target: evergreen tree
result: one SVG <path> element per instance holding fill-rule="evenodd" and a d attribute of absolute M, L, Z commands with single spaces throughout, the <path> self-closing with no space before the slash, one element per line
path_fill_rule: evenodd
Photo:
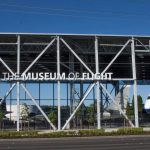
<path fill-rule="evenodd" d="M 0 112 L 0 127 L 2 130 L 2 123 L 3 119 L 5 116 L 3 112 L 1 110 Z"/>
<path fill-rule="evenodd" d="M 139 95 L 137 96 L 138 108 L 138 112 L 141 113 L 142 113 L 143 107 L 143 101 L 141 96 Z M 132 108 L 134 111 L 134 97 L 133 95 L 132 102 Z"/>
<path fill-rule="evenodd" d="M 129 117 L 133 115 L 134 115 L 134 111 L 132 107 L 133 106 L 130 106 L 129 102 L 127 102 L 126 113 L 127 116 Z"/>
<path fill-rule="evenodd" d="M 130 106 L 129 102 L 127 103 L 126 112 L 127 116 L 129 117 L 134 115 L 134 97 L 133 95 L 132 101 L 132 105 Z M 139 95 L 137 96 L 138 106 L 138 113 L 141 114 L 142 117 L 143 104 L 143 101 L 141 96 Z"/>
<path fill-rule="evenodd" d="M 53 124 L 56 125 L 57 121 L 57 116 L 56 112 L 50 112 L 48 115 L 48 117 Z"/>
<path fill-rule="evenodd" d="M 90 126 L 94 124 L 94 105 L 90 105 L 87 109 L 87 114 L 88 122 Z"/>

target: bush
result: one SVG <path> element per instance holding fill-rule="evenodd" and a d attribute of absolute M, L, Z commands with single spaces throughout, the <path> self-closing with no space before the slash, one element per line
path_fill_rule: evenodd
<path fill-rule="evenodd" d="M 13 131 L 7 132 L 9 131 L 1 131 L 0 134 L 0 138 L 48 138 L 65 137 L 69 137 L 86 136 L 107 136 L 124 135 L 136 135 L 145 134 L 149 134 L 149 132 L 145 132 L 144 133 L 143 128 L 121 128 L 117 130 L 119 131 L 107 132 L 106 133 L 104 129 L 83 130 L 75 131 L 61 131 L 46 133 L 40 134 L 36 131 L 23 131 L 17 132 Z"/>
<path fill-rule="evenodd" d="M 10 131 L 12 132 L 4 131 L 2 132 L 0 132 L 0 138 L 14 138 L 27 137 L 37 137 L 38 136 L 38 132 L 34 131 L 26 131 L 28 132 L 24 131 L 17 132 L 13 131 L 14 132 Z"/>
<path fill-rule="evenodd" d="M 57 131 L 59 132 L 54 132 L 41 134 L 41 137 L 53 137 L 51 138 L 58 137 L 69 137 L 78 136 L 77 132 L 75 131 Z"/>
<path fill-rule="evenodd" d="M 92 130 L 79 130 L 78 135 L 81 136 L 99 136 L 104 134 L 105 132 L 105 130 L 103 129 L 94 129 Z"/>
<path fill-rule="evenodd" d="M 120 128 L 122 129 L 118 129 L 117 134 L 118 135 L 136 135 L 143 134 L 144 133 L 143 128 Z"/>
<path fill-rule="evenodd" d="M 40 136 L 44 137 L 42 136 L 47 137 L 66 137 L 67 136 L 67 132 L 61 131 L 60 132 L 56 132 L 46 133 Z"/>

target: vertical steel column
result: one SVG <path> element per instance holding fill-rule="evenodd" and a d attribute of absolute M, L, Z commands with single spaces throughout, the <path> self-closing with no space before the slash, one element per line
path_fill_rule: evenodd
<path fill-rule="evenodd" d="M 39 84 L 39 106 L 41 102 L 41 91 L 40 80 L 38 84 Z"/>
<path fill-rule="evenodd" d="M 101 118 L 103 118 L 104 107 L 103 98 L 102 87 L 100 87 L 100 101 L 101 99 L 100 104 L 100 108 L 101 114 Z"/>
<path fill-rule="evenodd" d="M 137 127 L 138 129 L 139 125 L 138 112 L 138 108 L 137 93 L 137 87 L 136 72 L 136 66 L 135 55 L 135 51 L 134 38 L 132 38 L 131 46 L 132 60 L 132 70 L 134 83 L 133 87 L 134 97 L 134 108 L 135 122 L 135 127 Z"/>
<path fill-rule="evenodd" d="M 95 94 L 95 88 L 94 86 L 92 91 L 93 93 L 93 97 L 94 109 L 94 115 L 96 111 L 95 105 L 96 103 Z M 95 124 L 95 121 L 94 122 Z"/>
<path fill-rule="evenodd" d="M 19 126 L 20 122 L 19 124 L 20 114 L 20 84 L 18 79 L 17 84 L 17 89 L 16 93 L 17 103 L 17 131 L 21 130 L 20 129 Z M 20 76 L 20 35 L 18 35 L 17 38 L 17 75 Z"/>
<path fill-rule="evenodd" d="M 83 124 L 84 116 L 84 101 L 83 104 L 81 106 L 81 115 L 80 124 L 81 128 L 83 128 Z M 81 98 L 82 99 L 84 94 L 83 91 L 83 81 L 81 81 L 80 84 L 80 98 L 79 98 L 81 102 Z M 82 71 L 83 73 L 83 70 Z"/>
<path fill-rule="evenodd" d="M 12 110 L 12 91 L 10 94 L 10 113 Z M 10 115 L 10 121 L 12 117 L 11 118 L 12 114 L 11 112 Z M 11 84 L 10 89 L 12 85 L 12 84 L 11 82 L 10 86 Z"/>
<path fill-rule="evenodd" d="M 54 111 L 55 100 L 54 87 L 54 81 L 52 82 L 53 88 L 53 109 Z"/>
<path fill-rule="evenodd" d="M 96 83 L 97 87 L 96 85 L 96 92 L 97 106 L 97 128 L 100 129 L 101 127 L 101 122 L 100 118 L 101 120 L 100 113 L 100 90 L 99 92 L 100 85 L 98 80 Z M 99 38 L 95 37 L 95 59 L 96 69 L 96 73 L 99 73 L 99 64 L 98 49 L 98 39 Z"/>
<path fill-rule="evenodd" d="M 25 91 L 25 101 L 27 98 L 26 92 Z M 24 82 L 25 88 L 27 85 L 26 84 L 28 83 Z"/>
<path fill-rule="evenodd" d="M 70 81 L 70 116 L 72 114 L 75 109 L 74 102 L 75 104 L 75 96 L 74 95 L 75 85 L 74 81 Z M 70 61 L 69 66 L 70 69 L 69 70 L 70 72 L 74 72 L 74 62 L 73 64 L 74 60 L 74 56 L 70 51 L 69 56 L 69 63 Z M 75 117 L 73 117 L 73 127 L 75 127 Z"/>
<path fill-rule="evenodd" d="M 68 100 L 69 102 L 68 93 L 68 83 L 66 83 L 67 85 L 67 109 L 69 113 L 69 103 Z"/>
<path fill-rule="evenodd" d="M 109 97 L 107 93 L 106 92 L 105 98 L 106 96 L 107 108 L 109 104 Z M 108 90 L 107 84 L 107 80 L 106 82 L 105 86 L 106 84 L 106 89 Z"/>
<path fill-rule="evenodd" d="M 57 83 L 57 93 L 58 107 L 58 130 L 61 130 L 61 115 L 60 100 L 60 80 L 58 80 Z M 60 74 L 60 40 L 58 35 L 57 40 L 57 74 Z"/>
<path fill-rule="evenodd" d="M 82 129 L 83 127 L 84 113 L 84 112 L 84 101 L 81 107 L 81 118 L 80 125 Z M 81 100 L 82 99 L 84 94 L 83 87 L 83 81 L 81 81 L 80 84 L 80 102 Z M 80 74 L 84 73 L 83 72 L 83 66 L 84 65 L 80 64 Z M 81 58 L 82 59 L 83 59 L 82 55 Z"/>

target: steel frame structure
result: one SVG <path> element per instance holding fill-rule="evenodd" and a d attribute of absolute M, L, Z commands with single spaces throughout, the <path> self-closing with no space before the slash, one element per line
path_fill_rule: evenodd
<path fill-rule="evenodd" d="M 69 34 L 42 34 L 20 33 L 0 33 L 0 61 L 3 66 L 0 71 L 1 73 L 6 70 L 16 77 L 15 71 L 19 76 L 25 74 L 33 68 L 33 72 L 40 71 L 36 66 L 40 66 L 40 70 L 44 71 L 50 71 L 54 72 L 56 67 L 57 73 L 61 73 L 64 68 L 64 72 L 74 71 L 72 72 L 78 71 L 82 72 L 86 70 L 91 74 L 98 73 L 106 73 L 108 70 L 113 71 L 116 77 L 113 77 L 111 81 L 104 81 L 111 83 L 111 82 L 116 83 L 122 81 L 126 84 L 128 83 L 133 84 L 134 98 L 134 105 L 135 123 L 133 124 L 131 120 L 129 120 L 127 116 L 124 112 L 118 105 L 115 101 L 114 98 L 104 85 L 102 80 L 88 81 L 82 81 L 83 84 L 87 82 L 91 84 L 83 95 L 82 87 L 81 89 L 80 102 L 72 111 L 69 117 L 64 125 L 61 125 L 61 97 L 60 93 L 61 89 L 61 83 L 65 82 L 71 84 L 70 88 L 73 88 L 73 84 L 81 81 L 66 81 L 59 79 L 54 82 L 57 82 L 57 96 L 58 118 L 58 127 L 55 126 L 49 119 L 45 113 L 32 95 L 29 91 L 25 86 L 23 81 L 18 80 L 12 81 L 13 83 L 9 90 L 4 96 L 1 103 L 8 97 L 13 90 L 16 85 L 17 89 L 16 92 L 17 106 L 17 131 L 20 131 L 19 124 L 19 118 L 20 114 L 19 110 L 20 100 L 20 87 L 22 88 L 37 107 L 42 114 L 54 130 L 65 130 L 67 126 L 70 122 L 78 110 L 82 105 L 92 90 L 95 90 L 96 95 L 97 107 L 97 128 L 100 129 L 101 127 L 101 110 L 102 92 L 106 94 L 118 108 L 120 112 L 129 123 L 133 127 L 139 127 L 138 109 L 137 96 L 137 81 L 148 81 L 150 72 L 146 69 L 150 64 L 150 47 L 149 40 L 150 42 L 150 37 L 146 36 L 137 36 L 127 35 L 129 36 L 121 35 L 91 35 Z M 121 61 L 127 59 L 127 61 L 122 63 L 118 62 L 115 64 L 116 60 L 122 55 Z M 122 73 L 118 68 L 120 64 L 121 66 L 120 70 L 124 64 L 126 71 Z M 43 58 L 43 63 L 39 61 L 43 55 L 48 52 L 45 61 Z M 145 69 L 145 73 L 142 73 L 139 70 L 143 65 Z M 54 56 L 55 60 L 53 60 L 48 63 L 48 59 Z M 73 58 L 72 60 L 68 59 L 69 54 Z M 83 67 L 78 70 L 79 65 Z M 117 65 L 112 68 L 112 70 L 110 69 L 113 65 Z M 88 66 L 89 58 L 91 61 Z M 87 55 L 87 59 L 86 61 L 85 55 Z M 148 76 L 145 79 L 145 74 Z M 21 66 L 20 65 L 26 63 L 26 64 Z M 16 68 L 15 65 L 15 60 L 16 62 Z M 64 62 L 61 60 L 64 59 Z"/>

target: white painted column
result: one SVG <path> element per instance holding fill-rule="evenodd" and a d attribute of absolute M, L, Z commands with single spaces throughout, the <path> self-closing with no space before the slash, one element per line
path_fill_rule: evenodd
<path fill-rule="evenodd" d="M 58 108 L 58 130 L 61 130 L 61 110 L 60 95 L 60 80 L 58 80 L 57 83 L 57 94 Z M 58 35 L 57 40 L 57 74 L 60 74 L 60 40 Z"/>
<path fill-rule="evenodd" d="M 97 106 L 97 128 L 100 129 L 101 127 L 101 121 L 100 106 L 100 86 L 99 81 L 96 81 L 96 92 Z M 98 39 L 99 38 L 95 37 L 95 61 L 96 69 L 96 73 L 99 73 L 99 63 L 98 48 Z"/>
<path fill-rule="evenodd" d="M 138 128 L 139 126 L 138 110 L 138 106 L 137 95 L 137 87 L 136 72 L 136 66 L 135 55 L 135 51 L 134 38 L 132 38 L 131 46 L 132 60 L 132 68 L 133 78 L 134 84 L 133 85 L 134 99 L 134 108 L 135 122 L 135 127 Z"/>
<path fill-rule="evenodd" d="M 17 83 L 17 89 L 16 93 L 17 105 L 17 131 L 21 130 L 20 129 L 19 127 L 20 121 L 20 84 L 18 80 Z M 20 75 L 20 35 L 18 35 L 17 38 L 17 75 Z"/>

